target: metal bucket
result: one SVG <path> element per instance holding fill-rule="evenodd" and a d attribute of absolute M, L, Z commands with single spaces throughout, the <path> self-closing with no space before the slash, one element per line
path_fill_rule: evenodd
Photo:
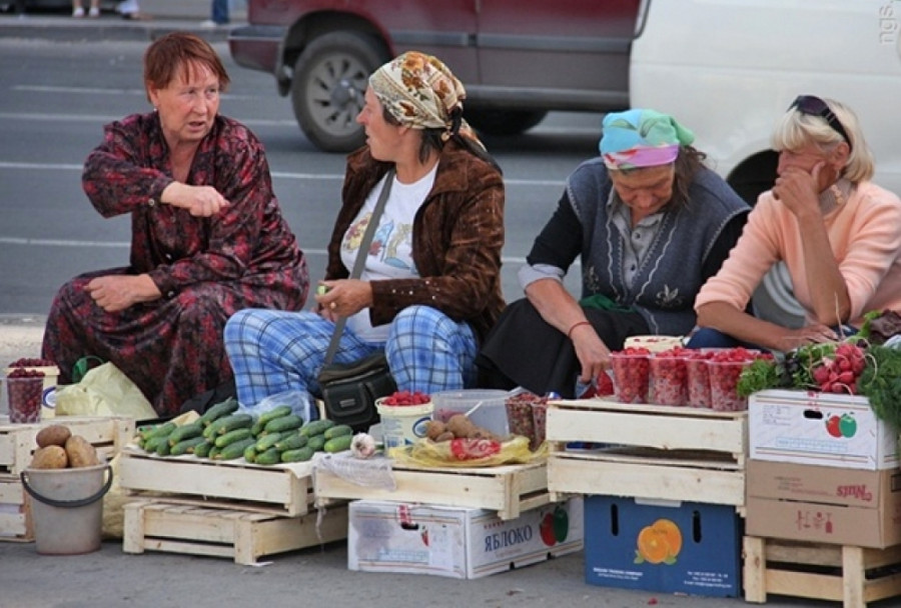
<path fill-rule="evenodd" d="M 32 513 L 37 554 L 70 555 L 89 553 L 100 549 L 102 536 L 103 497 L 110 489 L 113 479 L 113 473 L 109 464 L 102 464 L 89 467 L 58 469 L 26 469 L 20 474 L 24 489 L 32 498 Z"/>

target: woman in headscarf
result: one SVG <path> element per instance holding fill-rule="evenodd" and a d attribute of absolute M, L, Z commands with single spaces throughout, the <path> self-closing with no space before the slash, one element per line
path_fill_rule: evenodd
<path fill-rule="evenodd" d="M 239 402 L 252 406 L 268 396 L 292 389 L 317 394 L 317 379 L 338 317 L 349 318 L 333 362 L 349 364 L 383 349 L 398 389 L 428 393 L 474 386 L 476 375 L 474 360 L 482 337 L 496 321 L 504 305 L 500 275 L 503 226 L 504 188 L 500 170 L 462 118 L 464 87 L 438 58 L 408 51 L 372 73 L 358 120 L 365 128 L 367 145 L 349 155 L 342 195 L 343 204 L 332 232 L 325 279 L 321 283 L 315 311 L 295 313 L 258 310 L 241 311 L 230 319 L 225 330 L 226 348 L 235 373 Z M 360 279 L 348 279 L 377 199 L 385 187 L 391 187 Z"/>
<path fill-rule="evenodd" d="M 570 176 L 556 210 L 535 241 L 518 277 L 527 297 L 510 305 L 489 335 L 479 357 L 486 386 L 504 388 L 523 387 L 540 396 L 552 391 L 566 398 L 573 398 L 577 380 L 588 385 L 609 367 L 611 351 L 622 349 L 626 337 L 637 335 L 687 335 L 695 325 L 694 297 L 707 278 L 715 274 L 739 235 L 749 208 L 721 178 L 703 165 L 704 155 L 691 146 L 694 135 L 670 116 L 643 108 L 605 115 L 599 157 L 584 162 Z M 578 300 L 566 290 L 562 280 L 575 259 L 581 258 L 582 297 Z"/>
<path fill-rule="evenodd" d="M 772 189 L 762 194 L 749 217 L 747 228 L 720 272 L 704 286 L 696 302 L 700 330 L 691 338 L 690 347 L 729 346 L 738 342 L 783 352 L 800 346 L 840 339 L 837 327 L 850 323 L 847 333 L 853 333 L 867 311 L 901 310 L 901 200 L 894 194 L 870 182 L 875 166 L 855 114 L 842 103 L 809 95 L 799 96 L 780 120 L 773 134 L 773 148 L 779 152 L 778 176 Z M 794 295 L 807 313 L 807 320 L 801 328 L 789 328 L 754 317 L 743 310 L 768 268 L 783 259 L 792 279 Z"/>

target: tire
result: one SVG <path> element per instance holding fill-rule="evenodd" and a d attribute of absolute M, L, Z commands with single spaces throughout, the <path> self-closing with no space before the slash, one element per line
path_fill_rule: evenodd
<path fill-rule="evenodd" d="M 387 51 L 374 39 L 364 34 L 345 32 L 334 32 L 316 38 L 304 50 L 296 61 L 291 88 L 292 103 L 295 116 L 302 130 L 314 145 L 323 151 L 347 153 L 361 146 L 365 139 L 364 129 L 355 120 L 364 104 L 364 96 L 370 74 L 388 60 Z"/>
<path fill-rule="evenodd" d="M 503 136 L 518 135 L 535 126 L 543 120 L 547 113 L 546 111 L 485 109 L 478 108 L 465 110 L 465 117 L 472 127 L 478 131 L 490 135 Z"/>

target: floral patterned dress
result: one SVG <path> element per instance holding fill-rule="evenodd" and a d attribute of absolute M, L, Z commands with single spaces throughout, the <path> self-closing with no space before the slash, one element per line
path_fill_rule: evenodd
<path fill-rule="evenodd" d="M 222 333 L 226 320 L 236 311 L 248 307 L 301 310 L 310 288 L 306 260 L 282 214 L 272 188 L 270 172 L 263 147 L 250 130 L 233 120 L 218 115 L 210 133 L 199 143 L 187 181 L 190 185 L 213 185 L 231 204 L 212 218 L 193 217 L 186 210 L 158 202 L 162 192 L 173 180 L 172 165 L 157 114 L 133 115 L 105 127 L 104 142 L 88 155 L 83 172 L 83 187 L 92 204 L 105 218 L 127 213 L 133 218 L 129 267 L 92 272 L 76 277 L 61 288 L 53 302 L 45 331 L 42 356 L 58 363 L 61 383 L 69 383 L 75 362 L 88 354 L 112 362 L 140 387 L 160 416 L 176 415 L 184 401 L 232 378 L 232 372 L 224 350 Z M 163 296 L 112 314 L 97 306 L 83 287 L 95 276 L 148 273 Z"/>

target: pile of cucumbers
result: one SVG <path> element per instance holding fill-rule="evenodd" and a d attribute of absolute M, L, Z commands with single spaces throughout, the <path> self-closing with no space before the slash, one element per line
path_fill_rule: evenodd
<path fill-rule="evenodd" d="M 353 433 L 350 426 L 337 424 L 333 421 L 324 419 L 306 423 L 287 405 L 278 406 L 258 416 L 238 411 L 239 407 L 237 400 L 230 398 L 211 407 L 196 421 L 180 425 L 170 422 L 139 427 L 136 439 L 139 446 L 147 452 L 162 456 L 192 454 L 198 457 L 219 460 L 234 460 L 242 457 L 248 462 L 264 465 L 309 461 L 317 451 L 336 453 L 350 449 Z"/>

